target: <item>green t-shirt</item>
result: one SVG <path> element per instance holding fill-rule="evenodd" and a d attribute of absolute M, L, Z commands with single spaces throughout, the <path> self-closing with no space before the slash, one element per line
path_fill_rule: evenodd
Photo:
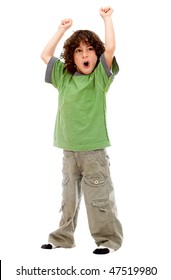
<path fill-rule="evenodd" d="M 113 59 L 112 68 L 111 72 L 106 63 L 104 55 L 102 55 L 97 66 L 91 74 L 86 75 L 76 72 L 73 75 L 67 72 L 64 63 L 60 60 L 54 57 L 52 57 L 47 66 L 45 81 L 50 83 L 59 91 L 58 100 L 58 109 L 55 126 L 54 135 L 54 145 L 65 150 L 78 151 L 86 151 L 104 148 L 111 145 L 108 135 L 106 123 L 106 93 L 115 76 L 119 70 L 115 57 Z"/>

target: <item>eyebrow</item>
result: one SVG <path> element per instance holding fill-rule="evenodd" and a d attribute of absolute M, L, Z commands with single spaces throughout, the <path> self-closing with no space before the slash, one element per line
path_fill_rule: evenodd
<path fill-rule="evenodd" d="M 84 44 L 88 47 L 93 47 L 94 48 L 91 44 Z M 82 47 L 80 45 L 75 48 L 76 49 L 78 49 Z"/>

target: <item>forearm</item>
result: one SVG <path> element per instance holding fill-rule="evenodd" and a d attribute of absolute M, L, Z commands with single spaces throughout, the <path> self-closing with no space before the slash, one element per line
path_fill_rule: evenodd
<path fill-rule="evenodd" d="M 48 63 L 50 59 L 54 54 L 56 48 L 59 42 L 63 36 L 65 32 L 65 30 L 58 28 L 58 30 L 56 32 L 45 47 L 41 55 L 41 57 L 46 64 L 48 64 Z"/>
<path fill-rule="evenodd" d="M 109 16 L 104 18 L 105 34 L 105 51 L 108 52 L 112 53 L 113 54 L 115 50 L 116 46 L 116 44 L 114 28 L 111 16 Z"/>
<path fill-rule="evenodd" d="M 112 19 L 112 15 L 113 11 L 111 7 L 100 8 L 100 14 L 103 19 L 104 23 L 105 31 L 105 50 L 104 54 L 106 61 L 107 64 L 109 68 L 111 68 L 113 59 L 114 52 L 116 47 L 115 36 L 115 34 Z"/>
<path fill-rule="evenodd" d="M 48 43 L 44 49 L 41 55 L 41 57 L 47 65 L 50 59 L 54 54 L 56 48 L 59 42 L 68 28 L 70 28 L 72 25 L 72 20 L 70 19 L 66 19 L 62 20 L 60 25 L 59 25 L 58 29 L 54 35 Z"/>

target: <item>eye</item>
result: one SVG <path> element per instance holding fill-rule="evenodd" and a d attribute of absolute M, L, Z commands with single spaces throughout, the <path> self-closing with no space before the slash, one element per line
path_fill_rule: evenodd
<path fill-rule="evenodd" d="M 94 51 L 94 49 L 91 45 L 90 47 L 88 47 L 89 52 L 90 51 Z"/>
<path fill-rule="evenodd" d="M 81 52 L 81 48 L 80 50 L 79 48 L 75 50 L 75 53 L 80 53 Z"/>

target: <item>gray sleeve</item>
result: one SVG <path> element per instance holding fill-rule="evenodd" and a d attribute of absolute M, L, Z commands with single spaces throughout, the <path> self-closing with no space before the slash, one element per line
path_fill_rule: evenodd
<path fill-rule="evenodd" d="M 54 64 L 57 59 L 56 57 L 51 57 L 51 58 L 48 63 L 47 66 L 45 76 L 45 82 L 50 83 L 51 83 L 51 75 Z"/>
<path fill-rule="evenodd" d="M 108 77 L 112 77 L 110 76 L 115 75 L 119 72 L 119 67 L 115 57 L 113 57 L 113 60 L 111 69 L 110 70 L 106 62 L 104 54 L 102 54 L 101 57 L 101 61 L 104 68 Z"/>

